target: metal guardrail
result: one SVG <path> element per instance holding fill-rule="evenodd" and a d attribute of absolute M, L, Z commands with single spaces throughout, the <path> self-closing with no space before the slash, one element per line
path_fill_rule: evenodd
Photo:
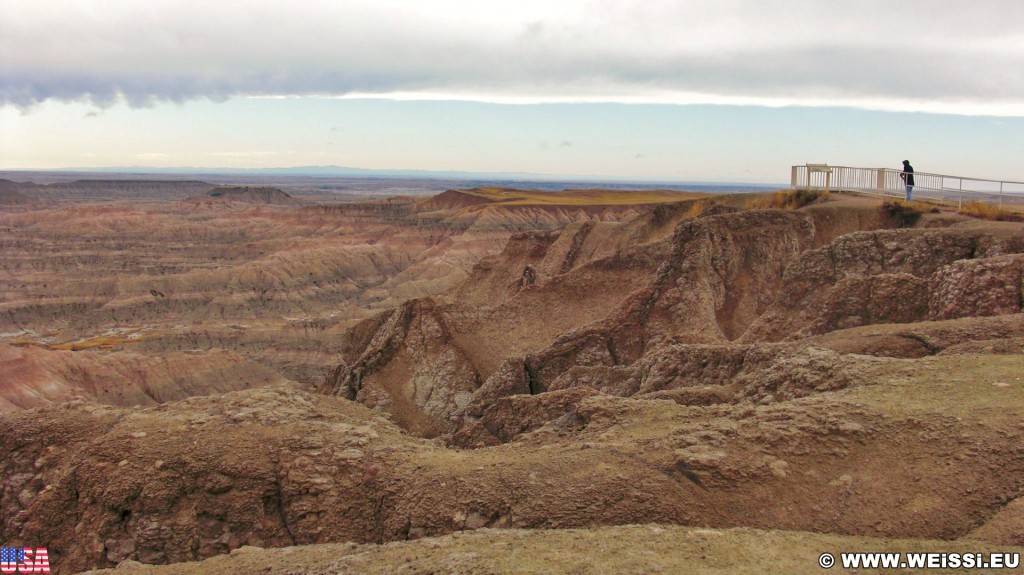
<path fill-rule="evenodd" d="M 791 167 L 791 189 L 830 191 L 848 191 L 903 199 L 907 196 L 901 169 L 830 166 L 826 164 L 805 164 Z M 982 202 L 1002 207 L 1024 207 L 1024 182 L 985 179 L 920 172 L 914 172 L 915 182 L 912 198 L 962 206 L 966 202 Z"/>

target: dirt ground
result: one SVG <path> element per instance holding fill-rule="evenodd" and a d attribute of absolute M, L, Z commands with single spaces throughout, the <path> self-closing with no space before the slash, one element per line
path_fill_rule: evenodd
<path fill-rule="evenodd" d="M 399 573 L 414 575 L 449 574 L 479 575 L 500 573 L 529 574 L 677 574 L 733 575 L 770 573 L 815 574 L 845 571 L 839 567 L 826 571 L 819 566 L 819 557 L 826 552 L 838 557 L 841 552 L 916 553 L 1021 553 L 1022 547 L 999 546 L 975 541 L 894 540 L 800 532 L 747 529 L 713 529 L 660 525 L 644 525 L 560 530 L 480 530 L 415 541 L 373 545 L 335 544 L 266 550 L 248 547 L 203 562 L 160 566 L 123 564 L 116 570 L 87 572 L 150 575 L 235 575 L 239 573 L 259 573 L 270 575 L 386 574 Z M 854 573 L 891 573 L 892 569 L 858 569 Z M 1001 572 L 997 570 L 942 570 L 946 573 Z"/>

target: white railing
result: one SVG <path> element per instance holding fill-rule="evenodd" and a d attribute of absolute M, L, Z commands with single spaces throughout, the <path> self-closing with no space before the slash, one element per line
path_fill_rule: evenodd
<path fill-rule="evenodd" d="M 864 168 L 818 164 L 792 165 L 791 176 L 791 189 L 834 191 L 846 191 L 900 198 L 907 197 L 901 169 L 877 168 Z M 914 172 L 913 199 L 954 204 L 960 207 L 966 202 L 983 202 L 1001 207 L 1024 207 L 1024 182 L 1006 181 L 918 172 Z"/>

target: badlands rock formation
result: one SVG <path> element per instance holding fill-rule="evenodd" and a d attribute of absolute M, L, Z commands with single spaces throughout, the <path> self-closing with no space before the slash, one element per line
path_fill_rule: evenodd
<path fill-rule="evenodd" d="M 60 201 L 95 200 L 107 200 L 114 199 L 134 201 L 143 200 L 154 200 L 181 199 L 186 197 L 204 193 L 214 186 L 209 183 L 197 180 L 155 180 L 149 179 L 141 180 L 119 179 L 83 179 L 71 181 L 64 181 L 41 185 L 30 182 L 12 182 L 8 180 L 1 182 L 25 195 L 35 198 Z"/>
<path fill-rule="evenodd" d="M 42 206 L 45 202 L 39 199 L 24 195 L 18 191 L 19 187 L 12 182 L 5 180 L 0 180 L 0 208 L 7 210 L 22 208 L 37 208 Z"/>
<path fill-rule="evenodd" d="M 1020 225 L 983 225 L 967 220 L 945 228 L 893 229 L 885 211 L 873 204 L 836 202 L 795 211 L 746 211 L 681 220 L 670 236 L 634 242 L 635 229 L 597 235 L 593 225 L 570 226 L 557 233 L 519 235 L 496 260 L 484 260 L 450 298 L 437 297 L 410 301 L 349 333 L 362 339 L 323 385 L 326 391 L 388 410 L 411 431 L 429 436 L 455 432 L 455 443 L 493 442 L 488 425 L 499 397 L 583 387 L 622 396 L 670 392 L 682 403 L 730 402 L 757 393 L 737 380 L 748 371 L 763 379 L 770 364 L 813 344 L 810 337 L 859 326 L 1021 314 L 1023 241 Z M 532 277 L 528 285 L 514 275 L 520 270 Z M 602 254 L 601 241 L 616 247 Z"/>
<path fill-rule="evenodd" d="M 951 214 L 925 214 L 912 225 L 872 200 L 836 197 L 795 210 L 745 210 L 748 198 L 720 197 L 657 206 L 623 221 L 588 217 L 544 229 L 518 230 L 447 291 L 414 298 L 339 329 L 330 349 L 336 365 L 315 391 L 286 384 L 262 386 L 243 375 L 245 389 L 173 402 L 105 405 L 82 399 L 2 416 L 0 433 L 4 446 L 0 523 L 7 544 L 44 545 L 61 572 L 119 566 L 117 572 L 159 573 L 226 572 L 310 573 L 459 571 L 468 573 L 597 570 L 717 569 L 728 572 L 817 571 L 822 551 L 1021 551 L 1024 544 L 1024 427 L 1024 311 L 1022 307 L 1024 225 L 984 222 Z M 521 213 L 500 214 L 476 192 L 437 197 L 425 212 L 409 204 L 361 207 L 347 214 L 368 234 L 376 230 L 367 213 L 420 223 L 433 234 L 440 223 L 466 231 L 484 220 L 514 222 Z M 253 348 L 276 341 L 268 327 L 239 330 Z M 162 334 L 134 347 L 175 340 Z M 308 208 L 329 221 L 331 208 Z"/>
<path fill-rule="evenodd" d="M 182 201 L 198 205 L 213 205 L 217 203 L 232 202 L 286 206 L 301 206 L 308 203 L 292 196 L 280 189 L 271 187 L 221 186 L 209 191 L 205 195 L 188 198 Z"/>
<path fill-rule="evenodd" d="M 196 395 L 219 393 L 269 385 L 285 384 L 289 381 L 271 369 L 226 350 L 214 350 L 203 352 L 172 352 L 164 354 L 158 359 L 130 352 L 100 354 L 48 349 L 30 345 L 14 346 L 0 344 L 0 361 L 4 377 L 0 385 L 0 412 L 33 408 L 80 399 L 118 406 L 155 405 Z"/>
<path fill-rule="evenodd" d="M 212 187 L 201 182 L 83 181 L 43 186 L 6 182 L 4 194 L 29 201 L 0 207 L 0 344 L 39 346 L 43 349 L 76 352 L 90 365 L 111 364 L 106 373 L 121 372 L 122 356 L 145 371 L 164 372 L 168 354 L 199 353 L 206 370 L 233 374 L 242 357 L 280 375 L 229 384 L 211 380 L 209 390 L 241 389 L 287 378 L 311 387 L 335 366 L 346 328 L 359 320 L 408 299 L 440 292 L 462 280 L 481 257 L 499 252 L 512 232 L 555 228 L 579 220 L 622 220 L 650 210 L 659 203 L 692 197 L 681 193 L 647 193 L 628 202 L 601 202 L 597 191 L 545 195 L 501 189 L 452 191 L 424 200 L 392 198 L 333 205 L 311 205 L 272 187 Z M 84 395 L 101 400 L 109 394 L 93 395 L 83 370 L 68 370 L 62 355 L 35 353 L 32 364 L 54 363 L 21 375 L 0 365 L 0 398 L 16 387 L 21 390 L 2 405 L 32 405 L 71 393 L 66 387 L 82 386 Z M 115 195 L 136 192 L 143 198 L 135 201 L 42 201 L 26 195 L 72 189 Z M 154 201 L 151 196 L 164 190 L 173 198 L 202 184 L 203 193 L 181 201 Z M 121 376 L 127 397 L 138 397 L 138 385 Z M 198 392 L 203 386 L 183 381 L 171 386 Z M 31 402 L 25 399 L 34 386 L 42 386 Z M 206 353 L 225 349 L 237 354 Z"/>

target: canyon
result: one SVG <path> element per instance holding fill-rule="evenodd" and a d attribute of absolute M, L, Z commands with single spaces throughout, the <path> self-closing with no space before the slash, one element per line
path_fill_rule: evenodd
<path fill-rule="evenodd" d="M 0 430 L 3 442 L 0 538 L 11 544 L 47 545 L 59 573 L 114 567 L 128 573 L 538 572 L 589 569 L 602 572 L 703 569 L 727 572 L 817 572 L 822 551 L 1019 551 L 1024 545 L 1024 426 L 1024 223 L 982 220 L 924 204 L 896 204 L 843 194 L 715 194 L 594 190 L 544 192 L 502 188 L 453 189 L 428 197 L 381 197 L 332 204 L 255 186 L 196 190 L 184 188 L 163 199 L 56 200 L 29 187 L 7 186 L 0 214 Z"/>
<path fill-rule="evenodd" d="M 296 198 L 278 189 L 254 187 L 217 187 L 195 194 L 195 181 L 176 182 L 119 182 L 106 199 L 72 200 L 54 203 L 46 198 L 56 186 L 23 186 L 0 211 L 0 346 L 30 346 L 38 348 L 21 356 L 24 363 L 63 363 L 63 356 L 42 351 L 90 351 L 137 363 L 146 358 L 159 365 L 167 353 L 203 354 L 211 350 L 229 350 L 307 388 L 320 383 L 326 370 L 334 367 L 345 329 L 378 310 L 391 308 L 408 298 L 439 293 L 464 279 L 477 260 L 500 251 L 513 232 L 552 229 L 587 217 L 615 221 L 631 218 L 658 202 L 689 197 L 686 193 L 656 194 L 634 205 L 502 205 L 500 188 L 475 194 L 451 191 L 432 198 L 388 197 L 332 205 Z M 118 198 L 122 190 L 159 190 L 170 197 L 162 201 L 145 198 L 130 202 Z M 27 369 L 3 374 L 4 385 L 43 386 L 18 380 L 47 370 Z M 20 408 L 45 404 L 45 394 L 21 393 Z M 92 190 L 96 187 L 79 182 L 74 189 Z M 122 385 L 133 386 L 123 369 Z M 29 196 L 40 187 L 48 192 Z"/>

